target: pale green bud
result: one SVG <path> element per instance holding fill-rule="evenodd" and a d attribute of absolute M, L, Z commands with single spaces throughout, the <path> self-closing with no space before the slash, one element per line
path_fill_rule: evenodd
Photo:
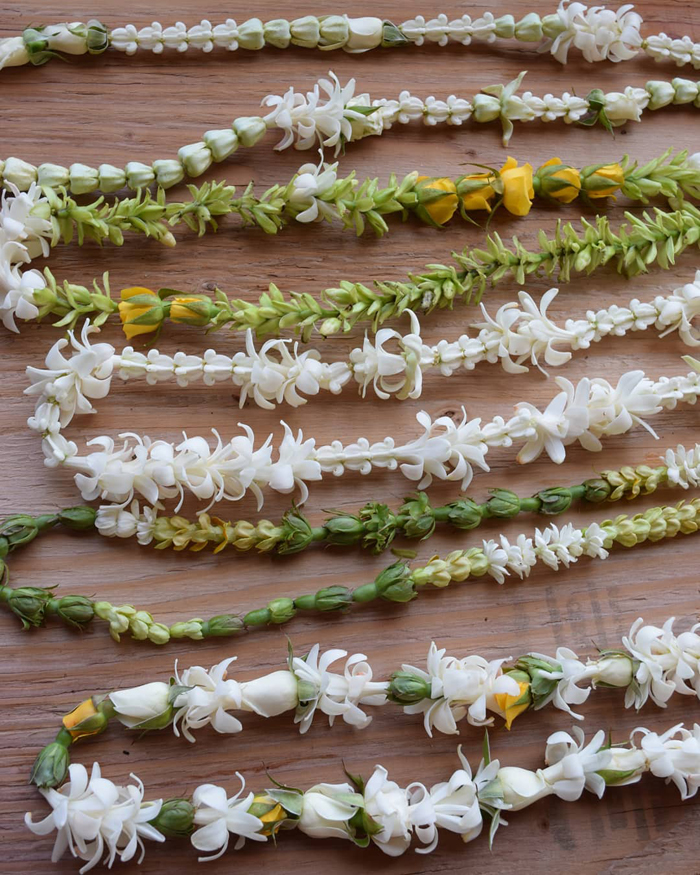
<path fill-rule="evenodd" d="M 320 25 L 321 45 L 327 47 L 337 47 L 345 45 L 349 37 L 349 26 L 347 17 L 338 15 L 329 15 L 321 20 Z"/>
<path fill-rule="evenodd" d="M 288 47 L 290 42 L 291 36 L 290 25 L 288 21 L 284 19 L 274 19 L 264 23 L 264 37 L 266 42 L 278 48 L 283 49 Z"/>
<path fill-rule="evenodd" d="M 199 142 L 191 144 L 181 147 L 178 151 L 178 158 L 184 167 L 187 174 L 192 177 L 196 177 L 202 174 L 211 166 L 212 160 L 212 153 L 204 142 Z"/>
<path fill-rule="evenodd" d="M 98 179 L 98 173 L 97 169 L 81 163 L 74 163 L 69 167 L 70 181 L 70 186 L 73 193 L 78 194 L 83 194 L 91 192 L 97 189 L 99 184 Z"/>
<path fill-rule="evenodd" d="M 549 39 L 554 39 L 566 30 L 566 25 L 557 13 L 552 13 L 542 18 L 542 28 L 544 36 Z"/>
<path fill-rule="evenodd" d="M 654 80 L 646 83 L 645 89 L 650 96 L 649 105 L 649 110 L 655 110 L 669 105 L 673 103 L 676 95 L 672 82 Z"/>
<path fill-rule="evenodd" d="M 58 165 L 50 163 L 42 163 L 37 169 L 37 182 L 42 186 L 50 188 L 55 188 L 68 186 L 69 182 L 69 172 L 68 168 Z"/>
<path fill-rule="evenodd" d="M 513 16 L 509 14 L 496 18 L 494 23 L 495 27 L 494 34 L 495 32 L 496 37 L 503 39 L 512 39 L 515 31 L 515 20 Z"/>
<path fill-rule="evenodd" d="M 248 148 L 253 146 L 263 138 L 267 130 L 267 127 L 264 120 L 260 117 L 242 117 L 234 120 L 232 127 L 239 139 L 242 146 Z"/>
<path fill-rule="evenodd" d="M 374 17 L 363 17 L 361 18 L 348 18 L 349 35 L 344 48 L 347 52 L 356 53 L 363 52 L 381 46 L 384 34 L 384 20 Z"/>
<path fill-rule="evenodd" d="M 155 179 L 155 174 L 152 166 L 147 165 L 140 162 L 127 162 L 125 169 L 126 179 L 129 187 L 133 189 L 145 188 L 151 185 Z"/>
<path fill-rule="evenodd" d="M 323 321 L 319 328 L 319 333 L 325 337 L 335 334 L 342 330 L 342 321 L 335 317 L 330 317 Z"/>
<path fill-rule="evenodd" d="M 124 169 L 108 164 L 101 164 L 98 168 L 98 177 L 100 190 L 106 193 L 118 191 L 126 186 L 126 174 Z"/>
<path fill-rule="evenodd" d="M 85 25 L 80 22 L 72 22 L 74 23 L 51 25 L 44 30 L 44 35 L 49 39 L 49 46 L 51 50 L 74 55 L 80 55 L 87 52 L 87 36 Z"/>
<path fill-rule="evenodd" d="M 184 177 L 184 169 L 181 163 L 174 159 L 158 159 L 152 163 L 158 185 L 164 188 L 172 187 L 182 181 Z"/>
<path fill-rule="evenodd" d="M 293 44 L 308 48 L 317 48 L 320 36 L 320 24 L 318 18 L 309 15 L 298 19 L 293 20 L 290 24 L 291 40 Z"/>
<path fill-rule="evenodd" d="M 241 47 L 248 50 L 259 50 L 263 48 L 265 44 L 265 40 L 263 24 L 261 20 L 257 18 L 252 18 L 243 23 L 238 29 L 238 41 Z"/>
<path fill-rule="evenodd" d="M 501 103 L 499 98 L 490 95 L 482 94 L 476 94 L 473 99 L 473 116 L 477 122 L 490 122 L 500 117 L 501 113 Z"/>
<path fill-rule="evenodd" d="M 519 21 L 515 23 L 514 32 L 515 39 L 525 42 L 537 42 L 541 40 L 543 36 L 542 20 L 538 14 L 533 12 L 526 15 Z"/>
<path fill-rule="evenodd" d="M 37 182 L 37 168 L 33 165 L 18 158 L 10 157 L 5 162 L 3 173 L 5 182 L 11 182 L 21 191 L 29 189 L 32 183 Z"/>
<path fill-rule="evenodd" d="M 235 132 L 230 128 L 226 129 L 212 130 L 206 132 L 203 136 L 203 140 L 210 151 L 214 161 L 219 162 L 225 159 L 235 152 L 239 146 L 238 138 Z"/>
<path fill-rule="evenodd" d="M 161 623 L 154 623 L 149 627 L 148 634 L 148 640 L 157 645 L 165 644 L 169 642 L 171 636 L 169 628 L 165 625 Z"/>
<path fill-rule="evenodd" d="M 193 640 L 199 640 L 203 639 L 202 629 L 203 621 L 200 619 L 194 619 L 187 621 L 179 622 L 170 627 L 170 634 L 172 638 L 189 638 Z"/>
<path fill-rule="evenodd" d="M 675 95 L 673 102 L 676 105 L 691 103 L 698 97 L 698 84 L 690 80 L 679 78 L 674 78 L 671 83 L 674 89 Z"/>

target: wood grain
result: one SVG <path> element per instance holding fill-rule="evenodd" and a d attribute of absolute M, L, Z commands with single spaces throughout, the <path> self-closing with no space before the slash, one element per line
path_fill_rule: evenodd
<path fill-rule="evenodd" d="M 628 552 L 620 548 L 605 565 L 584 560 L 558 575 L 539 568 L 527 583 L 476 582 L 425 595 L 408 607 L 372 606 L 342 618 L 305 619 L 231 642 L 177 643 L 162 649 L 126 641 L 118 648 L 100 627 L 82 637 L 55 626 L 23 635 L 11 617 L 0 615 L 4 707 L 0 712 L 2 873 L 76 872 L 73 859 L 49 868 L 51 841 L 32 838 L 21 823 L 26 809 L 42 815 L 43 803 L 25 780 L 35 752 L 52 737 L 61 714 L 89 694 L 169 676 L 173 662 L 212 664 L 235 652 L 242 680 L 283 665 L 287 632 L 299 652 L 316 642 L 365 652 L 380 677 L 403 661 L 422 662 L 431 638 L 458 654 L 476 652 L 492 658 L 567 644 L 582 653 L 616 644 L 637 615 L 658 623 L 674 614 L 685 628 L 698 616 L 697 539 L 681 539 Z M 615 88 L 676 75 L 675 68 L 643 60 L 620 65 L 573 63 L 563 69 L 552 59 L 509 45 L 417 49 L 355 56 L 301 50 L 175 55 L 116 55 L 2 72 L 0 79 L 0 153 L 32 161 L 124 163 L 173 156 L 177 148 L 240 115 L 252 114 L 265 94 L 308 85 L 331 67 L 342 79 L 355 74 L 361 90 L 390 97 L 406 86 L 422 95 L 469 94 L 528 68 L 527 87 L 536 93 Z M 507 872 L 526 863 L 529 873 L 698 873 L 695 804 L 680 804 L 676 790 L 650 778 L 637 786 L 609 791 L 602 803 L 587 795 L 573 806 L 549 800 L 513 817 L 490 853 L 484 839 L 466 846 L 449 835 L 429 858 L 409 853 L 397 860 L 330 841 L 310 843 L 299 834 L 285 835 L 277 847 L 249 846 L 208 866 L 207 874 L 243 869 L 349 873 Z M 215 285 L 252 300 L 273 280 L 283 289 L 316 292 L 343 279 L 393 278 L 483 240 L 484 229 L 457 223 L 442 233 L 409 221 L 380 242 L 320 226 L 291 227 L 274 239 L 230 222 L 203 240 L 181 231 L 174 252 L 134 237 L 123 248 L 59 247 L 49 261 L 56 276 L 87 283 L 108 269 L 114 288 L 135 284 L 200 290 Z M 330 730 L 319 722 L 305 738 L 297 735 L 288 716 L 268 721 L 249 716 L 239 737 L 203 731 L 195 748 L 165 732 L 138 740 L 115 729 L 75 749 L 75 759 L 87 763 L 98 757 L 108 776 L 122 781 L 135 770 L 153 797 L 188 793 L 203 780 L 235 785 L 234 772 L 240 769 L 253 787 L 266 784 L 265 768 L 291 786 L 342 778 L 342 765 L 367 775 L 380 760 L 398 782 L 443 780 L 456 765 L 454 737 L 426 738 L 419 721 L 386 707 L 362 734 L 341 723 Z M 166 620 L 258 606 L 274 596 L 369 580 L 388 560 L 339 550 L 316 550 L 282 562 L 267 557 L 156 552 L 130 544 L 55 534 L 12 557 L 13 583 L 45 585 L 147 607 Z M 321 440 L 413 436 L 418 409 L 437 415 L 467 407 L 472 415 L 506 414 L 517 400 L 548 401 L 555 388 L 539 371 L 514 379 L 486 365 L 467 375 L 430 379 L 420 402 L 363 401 L 349 393 L 274 414 L 238 405 L 227 387 L 138 391 L 135 386 L 117 387 L 95 418 L 71 431 L 85 438 L 130 429 L 169 439 L 215 427 L 230 436 L 244 420 L 260 434 L 280 435 L 279 418 Z M 25 429 L 32 402 L 23 396 L 25 366 L 40 362 L 58 334 L 46 323 L 0 339 L 2 416 L 0 420 L 0 512 L 42 511 L 78 502 L 70 476 L 43 467 L 40 445 Z M 538 164 L 555 154 L 575 164 L 612 160 L 627 152 L 645 161 L 669 146 L 697 148 L 697 111 L 680 107 L 651 115 L 615 135 L 563 125 L 520 125 L 510 150 L 516 158 Z M 498 165 L 506 158 L 496 125 L 453 129 L 410 126 L 350 147 L 340 167 L 386 178 L 391 171 L 457 175 L 469 161 Z M 480 496 L 497 484 L 527 492 L 544 485 L 572 483 L 628 460 L 651 461 L 667 446 L 697 440 L 698 411 L 685 407 L 654 418 L 659 442 L 642 429 L 607 442 L 602 457 L 574 449 L 561 470 L 545 460 L 518 470 L 511 450 L 493 453 L 491 475 L 478 475 L 469 493 Z M 236 11 L 218 0 L 141 4 L 132 0 L 62 3 L 16 3 L 0 1 L 0 35 L 16 34 L 27 24 L 98 16 L 109 25 L 184 20 L 293 16 L 327 7 L 265 2 Z M 611 379 L 636 366 L 655 376 L 684 372 L 678 338 L 647 335 L 605 341 L 561 370 L 569 378 L 601 374 Z M 606 270 L 565 286 L 553 312 L 572 317 L 615 301 L 644 300 L 692 279 L 698 261 L 690 252 L 672 269 L 629 282 Z M 608 726 L 620 737 L 640 723 L 659 729 L 697 717 L 697 702 L 680 698 L 663 711 L 650 704 L 641 715 L 620 712 L 621 696 L 599 691 L 585 707 L 587 730 Z M 313 489 L 307 510 L 317 520 L 325 507 L 355 508 L 368 499 L 399 501 L 410 489 L 396 474 L 325 482 Z M 493 730 L 492 747 L 503 762 L 537 768 L 548 733 L 569 724 L 565 716 L 549 710 L 520 717 L 513 732 Z M 212 169 L 208 178 L 268 185 L 288 178 L 307 155 L 273 153 L 272 139 Z M 700 9 L 696 3 L 639 1 L 647 32 L 700 35 Z M 161 849 L 150 845 L 141 873 L 187 872 L 196 860 L 192 849 L 174 842 Z M 539 227 L 552 230 L 556 211 L 538 205 L 525 221 L 499 213 L 492 228 L 533 241 Z M 428 340 L 457 336 L 478 313 L 462 305 L 424 320 Z M 161 347 L 202 352 L 213 340 L 186 328 L 166 331 Z M 480 540 L 478 535 L 442 534 L 420 547 L 420 558 Z M 395 20 L 433 11 L 421 4 L 386 0 L 379 13 Z M 482 533 L 532 531 L 538 520 L 525 517 L 511 525 L 489 524 Z M 513 298 L 518 288 L 507 282 L 487 296 L 490 309 Z M 464 725 L 461 740 L 476 762 L 482 734 Z M 214 343 L 224 351 L 240 348 L 240 338 L 220 333 Z M 253 503 L 246 500 L 221 512 L 256 517 Z M 325 342 L 329 356 L 346 353 L 351 339 Z M 457 3 L 448 12 L 479 14 L 491 7 Z M 531 8 L 524 0 L 509 0 L 507 11 L 519 16 Z M 607 512 L 578 508 L 569 518 L 584 521 Z M 266 517 L 282 512 L 287 502 L 278 496 L 265 509 Z M 377 13 L 377 3 L 353 3 L 357 15 Z M 623 201 L 608 208 L 616 224 L 629 205 Z M 437 502 L 455 496 L 448 487 L 430 491 Z M 533 279 L 528 291 L 543 292 L 550 283 Z M 119 345 L 121 333 L 112 324 L 105 337 Z M 656 496 L 628 507 L 633 512 L 656 503 Z M 576 220 L 581 208 L 572 204 L 563 215 Z M 681 497 L 667 490 L 660 501 Z"/>

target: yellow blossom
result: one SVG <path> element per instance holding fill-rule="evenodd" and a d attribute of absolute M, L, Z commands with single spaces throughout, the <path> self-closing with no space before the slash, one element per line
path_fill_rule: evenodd
<path fill-rule="evenodd" d="M 265 826 L 260 830 L 260 834 L 267 836 L 273 835 L 284 820 L 288 819 L 288 815 L 283 806 L 271 797 L 264 793 L 257 793 L 254 797 L 248 812 L 258 817 Z"/>
<path fill-rule="evenodd" d="M 530 684 L 526 681 L 518 681 L 519 690 L 518 694 L 513 695 L 506 693 L 495 694 L 494 699 L 504 715 L 506 728 L 510 729 L 513 721 L 517 716 L 527 710 L 531 704 Z"/>
<path fill-rule="evenodd" d="M 619 162 L 599 167 L 592 173 L 585 178 L 585 189 L 588 195 L 592 199 L 601 198 L 611 196 L 622 187 L 625 181 L 624 172 Z"/>
<path fill-rule="evenodd" d="M 205 326 L 209 324 L 211 319 L 210 314 L 210 309 L 211 303 L 208 297 L 201 295 L 194 295 L 192 296 L 181 296 L 173 298 L 170 305 L 169 314 L 171 321 L 175 323 L 192 325 L 197 326 Z"/>
<path fill-rule="evenodd" d="M 99 734 L 106 728 L 106 717 L 96 709 L 92 698 L 88 698 L 61 719 L 63 724 L 74 740 Z"/>
<path fill-rule="evenodd" d="M 510 213 L 517 216 L 527 216 L 530 210 L 534 196 L 532 167 L 529 163 L 519 166 L 514 158 L 509 157 L 500 171 L 500 177 L 503 187 L 503 204 Z"/>
<path fill-rule="evenodd" d="M 443 225 L 450 221 L 458 206 L 459 200 L 457 196 L 455 183 L 450 178 L 436 178 L 425 176 L 419 176 L 416 181 L 416 190 L 419 200 L 418 214 L 424 221 L 428 221 L 438 225 Z M 445 195 L 439 195 L 442 191 Z"/>
<path fill-rule="evenodd" d="M 130 287 L 121 290 L 121 301 L 118 306 L 120 318 L 123 324 L 123 330 L 128 340 L 138 335 L 157 331 L 163 320 L 162 302 L 158 295 L 150 289 L 145 287 Z"/>
<path fill-rule="evenodd" d="M 491 211 L 490 201 L 495 195 L 493 184 L 496 180 L 495 176 L 490 173 L 477 173 L 464 176 L 460 181 L 459 190 L 462 195 L 462 203 L 466 211 Z"/>
<path fill-rule="evenodd" d="M 577 198 L 581 189 L 581 176 L 579 170 L 567 165 L 563 165 L 561 160 L 557 157 L 553 157 L 542 165 L 538 172 L 542 189 L 547 196 L 563 203 L 569 203 Z M 558 168 L 542 173 L 543 168 Z M 557 181 L 552 184 L 551 180 Z"/>

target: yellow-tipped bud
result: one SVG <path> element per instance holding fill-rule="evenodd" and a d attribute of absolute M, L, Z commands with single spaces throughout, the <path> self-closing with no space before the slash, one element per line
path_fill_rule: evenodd
<path fill-rule="evenodd" d="M 531 704 L 530 684 L 526 681 L 518 681 L 519 690 L 518 694 L 499 693 L 494 695 L 494 699 L 502 712 L 505 719 L 505 725 L 507 729 L 511 728 L 512 723 L 516 717 L 528 709 Z"/>
<path fill-rule="evenodd" d="M 451 220 L 459 204 L 459 200 L 455 183 L 450 178 L 436 178 L 425 176 L 418 176 L 415 189 L 419 202 L 417 213 L 423 220 L 440 226 L 445 224 Z"/>
<path fill-rule="evenodd" d="M 143 287 L 132 287 L 121 290 L 121 301 L 118 306 L 120 318 L 123 324 L 123 330 L 128 340 L 139 335 L 157 331 L 164 319 L 163 303 L 159 296 L 149 288 Z"/>
<path fill-rule="evenodd" d="M 558 157 L 554 157 L 543 164 L 538 170 L 536 175 L 540 185 L 540 191 L 545 196 L 563 203 L 569 203 L 577 198 L 581 189 L 581 176 L 578 169 L 564 164 Z"/>
<path fill-rule="evenodd" d="M 532 166 L 528 163 L 520 166 L 514 158 L 509 157 L 500 171 L 500 179 L 503 185 L 503 204 L 510 213 L 517 216 L 526 216 L 530 212 L 534 195 Z"/>

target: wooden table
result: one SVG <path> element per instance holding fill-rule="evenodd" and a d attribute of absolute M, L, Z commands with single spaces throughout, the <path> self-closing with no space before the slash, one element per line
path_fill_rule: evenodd
<path fill-rule="evenodd" d="M 288 634 L 299 654 L 315 643 L 366 652 L 379 677 L 403 662 L 422 663 L 431 639 L 455 654 L 479 653 L 491 659 L 568 644 L 582 654 L 617 645 L 638 615 L 658 624 L 674 614 L 681 630 L 695 622 L 698 610 L 697 539 L 682 539 L 614 554 L 606 564 L 585 559 L 558 575 L 539 566 L 527 583 L 480 581 L 426 594 L 408 607 L 377 604 L 343 617 L 310 617 L 235 640 L 181 641 L 162 648 L 130 641 L 115 646 L 102 625 L 81 636 L 57 625 L 23 634 L 14 618 L 1 614 L 4 705 L 0 715 L 2 872 L 76 872 L 75 860 L 49 867 L 52 838 L 34 839 L 21 823 L 25 810 L 44 817 L 44 804 L 26 778 L 34 756 L 54 735 L 61 715 L 90 694 L 169 677 L 174 662 L 210 665 L 236 653 L 235 676 L 243 680 L 284 666 Z M 131 59 L 118 53 L 1 72 L 0 153 L 35 161 L 100 163 L 172 157 L 178 147 L 240 115 L 254 114 L 262 97 L 293 85 L 304 90 L 330 68 L 379 97 L 408 88 L 421 95 L 469 94 L 530 69 L 525 86 L 535 93 L 616 89 L 678 74 L 675 68 L 643 60 L 617 65 L 560 64 L 511 44 L 348 54 L 297 50 L 153 56 L 144 52 Z M 316 872 L 487 872 L 648 873 L 698 873 L 696 808 L 659 780 L 648 778 L 636 786 L 610 790 L 601 803 L 588 793 L 574 806 L 550 799 L 512 817 L 490 853 L 485 837 L 466 846 L 457 837 L 444 835 L 435 854 L 389 859 L 374 847 L 364 852 L 335 841 L 311 843 L 299 834 L 283 835 L 278 847 L 251 844 L 207 866 L 208 874 L 232 868 Z M 113 289 L 135 284 L 201 291 L 219 286 L 229 293 L 255 300 L 271 280 L 285 290 L 316 292 L 343 279 L 394 278 L 484 240 L 484 229 L 457 221 L 440 233 L 415 221 L 392 223 L 390 236 L 379 241 L 320 225 L 290 227 L 274 239 L 224 220 L 219 233 L 200 239 L 180 228 L 175 251 L 133 236 L 122 247 L 59 246 L 48 261 L 56 276 L 87 284 L 109 270 Z M 120 782 L 138 772 L 151 798 L 187 793 L 206 780 L 234 787 L 239 769 L 252 787 L 266 786 L 265 769 L 292 787 L 343 779 L 342 766 L 367 776 L 380 760 L 398 782 L 444 780 L 456 766 L 458 740 L 474 763 L 479 759 L 482 733 L 463 722 L 461 737 L 426 737 L 420 721 L 387 706 L 365 732 L 319 720 L 300 738 L 289 715 L 271 720 L 246 715 L 244 733 L 230 738 L 202 730 L 195 748 L 168 732 L 137 739 L 114 726 L 105 736 L 74 748 L 76 762 L 100 761 L 106 775 Z M 145 606 L 166 621 L 258 606 L 277 596 L 369 580 L 391 559 L 337 549 L 316 549 L 292 558 L 160 552 L 129 543 L 55 533 L 10 558 L 13 585 L 43 585 Z M 352 392 L 269 413 L 248 404 L 242 412 L 230 387 L 150 390 L 118 385 L 93 420 L 76 420 L 71 433 L 84 438 L 130 430 L 170 439 L 215 428 L 230 437 L 244 420 L 260 434 L 281 435 L 280 418 L 320 440 L 416 436 L 418 410 L 458 416 L 463 404 L 472 416 L 506 415 L 519 399 L 545 405 L 556 389 L 537 369 L 517 379 L 485 364 L 470 374 L 427 378 L 424 397 L 414 402 L 362 400 Z M 25 428 L 33 403 L 23 395 L 26 365 L 40 364 L 59 333 L 48 324 L 22 326 L 21 336 L 3 332 L 0 512 L 40 512 L 80 502 L 69 472 L 44 468 L 39 441 Z M 615 134 L 560 124 L 518 125 L 509 153 L 536 166 L 555 154 L 575 165 L 618 159 L 626 151 L 643 162 L 671 146 L 696 150 L 696 111 L 678 108 L 647 116 Z M 459 128 L 408 126 L 349 147 L 340 168 L 385 179 L 391 171 L 457 176 L 471 162 L 500 166 L 506 157 L 497 125 Z M 545 459 L 519 469 L 510 450 L 490 453 L 491 475 L 477 475 L 469 493 L 483 498 L 490 487 L 507 486 L 526 494 L 542 486 L 576 483 L 604 468 L 655 460 L 667 446 L 696 443 L 698 410 L 685 407 L 656 416 L 657 442 L 643 428 L 607 441 L 601 457 L 572 447 L 561 470 Z M 690 252 L 672 269 L 627 282 L 608 269 L 566 285 L 551 310 L 556 317 L 579 316 L 590 308 L 652 297 L 693 279 L 698 257 Z M 651 332 L 605 341 L 561 370 L 570 379 L 602 374 L 610 380 L 637 366 L 654 375 L 685 373 L 678 337 L 659 340 Z M 97 14 L 108 25 L 184 20 L 293 16 L 297 5 L 267 2 L 235 10 L 220 1 L 158 4 L 147 12 L 133 0 L 72 4 L 69 16 L 84 20 Z M 661 730 L 698 715 L 698 702 L 676 696 L 665 711 L 649 704 L 640 715 L 622 711 L 622 695 L 601 690 L 584 706 L 586 731 L 610 727 L 619 739 L 638 724 Z M 354 509 L 371 499 L 397 504 L 412 487 L 397 474 L 330 479 L 314 487 L 307 508 L 315 522 L 326 508 Z M 552 708 L 521 716 L 511 733 L 495 727 L 491 747 L 504 763 L 539 768 L 548 734 L 573 722 Z M 287 178 L 314 153 L 272 152 L 272 134 L 263 145 L 213 167 L 205 178 L 264 187 Z M 700 35 L 700 11 L 689 3 L 640 1 L 646 32 Z M 506 236 L 517 233 L 533 245 L 539 227 L 551 232 L 557 215 L 576 221 L 582 207 L 549 208 L 538 204 L 524 221 L 500 211 L 490 227 Z M 542 520 L 525 516 L 507 526 L 494 521 L 475 534 L 444 531 L 418 547 L 420 559 L 497 534 L 533 530 Z M 0 34 L 15 34 L 31 23 L 65 20 L 65 3 L 0 4 Z M 239 350 L 241 337 L 168 327 L 159 344 L 164 351 Z M 142 873 L 187 872 L 197 857 L 186 841 L 161 848 L 149 843 Z M 463 304 L 423 319 L 425 337 L 456 338 L 479 313 Z M 667 489 L 629 506 L 575 508 L 566 518 L 582 522 L 681 498 Z M 386 0 L 383 6 L 355 3 L 357 15 L 379 12 L 396 21 L 438 9 Z M 358 328 L 351 336 L 321 344 L 329 358 L 343 355 L 363 334 Z M 507 282 L 486 296 L 490 312 L 514 297 L 519 287 Z M 248 499 L 221 512 L 234 518 L 257 518 L 254 502 Z M 273 519 L 287 507 L 288 498 L 272 495 L 263 512 Z M 438 503 L 457 497 L 453 486 L 434 487 L 429 492 Z M 606 207 L 616 225 L 630 204 L 623 199 Z M 112 321 L 103 336 L 121 348 L 123 337 Z M 523 15 L 530 4 L 512 0 L 500 11 Z M 486 8 L 459 3 L 449 13 L 482 13 Z M 527 285 L 537 296 L 552 284 L 536 278 Z"/>

